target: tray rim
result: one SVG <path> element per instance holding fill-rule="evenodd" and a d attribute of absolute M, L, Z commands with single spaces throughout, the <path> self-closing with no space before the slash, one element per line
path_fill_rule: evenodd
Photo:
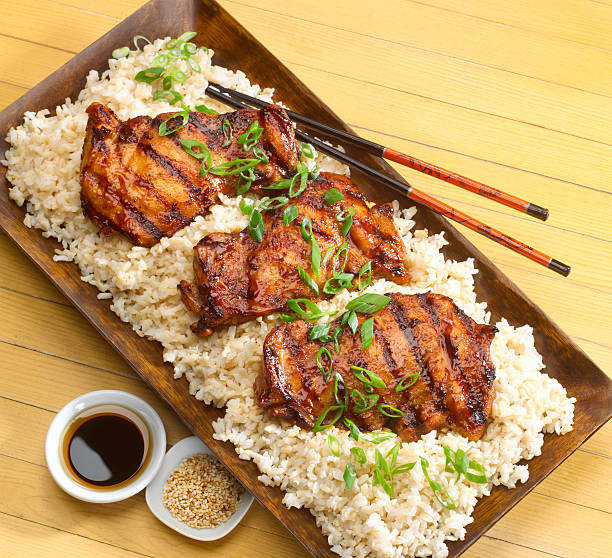
<path fill-rule="evenodd" d="M 214 0 L 151 0 L 134 13 L 120 22 L 92 44 L 75 55 L 63 65 L 0 112 L 0 129 L 4 124 L 4 120 L 9 121 L 16 110 L 21 118 L 23 111 L 22 104 L 36 97 L 36 92 L 45 90 L 52 82 L 56 74 L 67 71 L 82 58 L 99 59 L 97 51 L 98 47 L 126 27 L 127 22 L 132 20 L 152 9 L 170 5 L 176 16 L 177 6 L 180 13 L 186 17 L 202 6 L 206 9 L 224 14 L 242 32 L 252 40 L 286 72 L 299 82 L 306 90 L 310 91 L 282 62 L 275 57 Z M 202 434 L 194 430 L 194 426 L 185 418 L 170 399 L 156 387 L 133 360 L 121 350 L 117 342 L 113 340 L 114 335 L 105 329 L 94 316 L 89 314 L 85 304 L 67 289 L 63 277 L 65 273 L 59 273 L 57 277 L 53 272 L 62 268 L 62 263 L 52 261 L 53 270 L 48 270 L 44 262 L 37 259 L 34 254 L 29 252 L 25 246 L 28 242 L 18 235 L 17 228 L 25 229 L 24 221 L 18 220 L 17 227 L 13 229 L 4 212 L 4 206 L 0 210 L 0 226 L 11 239 L 71 302 L 128 363 L 154 390 L 163 399 L 170 405 L 184 423 L 202 439 Z M 478 249 L 473 245 L 450 223 L 444 220 L 439 215 L 434 215 L 442 230 L 448 231 L 450 235 L 459 238 L 470 251 L 470 256 L 478 260 L 478 267 L 487 266 L 493 270 L 498 278 L 510 290 L 521 298 L 536 311 L 543 316 L 553 329 L 553 332 L 567 341 L 572 351 L 588 361 L 596 371 L 602 375 L 608 396 L 608 403 L 612 402 L 612 380 L 592 361 L 588 355 L 569 338 L 540 308 Z M 488 520 L 481 530 L 472 537 L 456 542 L 448 541 L 450 555 L 458 557 L 495 523 L 527 495 L 542 481 L 612 417 L 612 404 L 597 426 L 589 431 L 570 451 L 566 452 L 556 464 L 534 481 L 531 474 L 528 481 L 514 489 L 505 489 L 505 491 L 520 495 Z M 319 548 L 313 548 L 312 542 L 306 540 L 292 529 L 292 525 L 267 504 L 255 490 L 256 497 L 281 520 L 306 548 L 316 556 L 336 556 L 335 553 L 321 553 Z M 52 243 L 59 246 L 56 240 L 43 238 L 37 229 L 29 229 L 43 244 Z M 310 92 L 313 99 L 322 104 L 330 117 L 339 118 L 314 93 Z M 98 291 L 90 285 L 81 282 L 81 289 L 91 291 L 95 298 Z M 110 315 L 111 320 L 119 321 L 116 315 L 103 303 L 106 313 Z M 0 153 L 3 153 L 7 145 L 4 137 L 0 137 Z M 388 168 L 390 174 L 403 180 L 389 165 L 383 162 L 384 166 Z M 5 181 L 6 170 L 0 166 L 0 181 Z M 187 29 L 182 24 L 188 22 L 182 21 L 178 23 L 179 33 Z M 244 478 L 231 466 L 227 464 L 245 485 Z M 159 343 L 138 338 L 142 342 L 158 345 Z M 536 458 L 544 456 L 544 450 L 542 455 L 522 463 L 533 463 Z M 79 78 L 82 85 L 85 81 L 85 74 Z M 192 397 L 191 405 L 195 400 L 199 405 L 204 404 Z M 343 122 L 344 129 L 351 130 Z M 213 446 L 213 450 L 225 462 Z M 219 445 L 229 444 L 215 441 Z M 315 519 L 308 513 L 313 523 Z M 104 301 L 97 300 L 98 305 Z M 276 486 L 274 490 L 281 492 Z M 5 192 L 0 192 L 4 198 Z M 23 213 L 23 207 L 18 212 Z M 77 265 L 71 262 L 71 267 Z M 172 26 L 177 27 L 176 21 Z M 174 34 L 169 30 L 167 34 Z M 544 437 L 550 438 L 551 434 Z M 132 334 L 131 326 L 128 326 Z M 482 502 L 484 498 L 477 502 Z"/>

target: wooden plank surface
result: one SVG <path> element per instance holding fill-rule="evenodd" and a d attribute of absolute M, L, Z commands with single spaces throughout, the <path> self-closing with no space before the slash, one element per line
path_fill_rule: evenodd
<path fill-rule="evenodd" d="M 521 195 L 552 209 L 548 223 L 539 223 L 417 173 L 401 170 L 413 184 L 573 265 L 572 275 L 565 280 L 475 235 L 467 234 L 609 374 L 612 370 L 612 68 L 612 7 L 609 3 L 580 0 L 527 1 L 393 0 L 381 11 L 365 0 L 319 1 L 223 0 L 221 4 L 364 136 Z M 180 537 L 150 516 L 142 495 L 109 507 L 72 501 L 54 485 L 44 464 L 43 438 L 54 413 L 72 398 L 91 389 L 121 388 L 142 396 L 160 412 L 172 444 L 188 434 L 184 426 L 4 235 L 0 235 L 0 371 L 0 532 L 3 538 L 2 556 L 164 556 L 181 554 L 226 557 L 260 555 L 264 544 L 269 556 L 300 557 L 306 554 L 272 515 L 256 503 L 235 532 L 218 543 L 199 543 Z M 608 556 L 612 545 L 612 507 L 610 503 L 612 468 L 612 427 L 608 424 L 465 554 L 470 557 Z M 140 0 L 23 0 L 16 2 L 0 0 L 0 109 L 11 102 L 144 3 Z"/>

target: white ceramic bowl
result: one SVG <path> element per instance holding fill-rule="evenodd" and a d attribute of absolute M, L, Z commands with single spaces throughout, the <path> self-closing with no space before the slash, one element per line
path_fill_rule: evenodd
<path fill-rule="evenodd" d="M 253 495 L 245 489 L 239 506 L 235 513 L 224 523 L 212 528 L 205 528 L 199 529 L 191 527 L 175 518 L 163 504 L 163 488 L 168 478 L 185 458 L 198 454 L 209 454 L 214 456 L 213 452 L 196 435 L 184 439 L 173 446 L 166 455 L 162 465 L 156 476 L 146 488 L 146 501 L 151 511 L 160 521 L 176 531 L 190 538 L 203 541 L 210 541 L 218 539 L 228 534 L 238 525 L 250 507 L 253 501 Z"/>
<path fill-rule="evenodd" d="M 60 410 L 52 422 L 47 433 L 45 445 L 45 454 L 48 467 L 54 479 L 63 490 L 75 498 L 85 501 L 99 503 L 108 503 L 123 500 L 132 496 L 144 489 L 155 476 L 161 466 L 166 449 L 166 436 L 163 424 L 158 414 L 148 403 L 133 394 L 116 390 L 102 390 L 87 393 L 73 400 Z M 69 471 L 62 454 L 64 437 L 71 424 L 80 417 L 98 408 L 103 411 L 105 406 L 125 409 L 127 417 L 131 415 L 145 425 L 149 436 L 149 449 L 147 462 L 132 479 L 126 481 L 116 488 L 110 487 L 93 488 L 78 482 Z"/>

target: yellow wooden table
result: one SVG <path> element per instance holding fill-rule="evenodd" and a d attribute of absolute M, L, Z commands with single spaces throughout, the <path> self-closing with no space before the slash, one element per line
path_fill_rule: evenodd
<path fill-rule="evenodd" d="M 607 372 L 612 370 L 612 273 L 612 4 L 605 0 L 388 0 L 380 3 L 369 0 L 222 0 L 223 5 L 355 129 L 364 136 L 496 186 L 550 208 L 552 217 L 544 224 L 404 168 L 401 172 L 415 185 L 572 265 L 572 274 L 566 280 L 470 232 L 466 233 Z M 167 556 L 231 558 L 242 556 L 302 557 L 307 554 L 273 516 L 256 503 L 233 534 L 215 543 L 197 543 L 168 530 L 149 513 L 142 494 L 121 503 L 103 506 L 76 502 L 56 487 L 45 466 L 43 448 L 45 432 L 56 411 L 77 395 L 97 388 L 123 389 L 144 397 L 161 413 L 172 443 L 189 434 L 184 426 L 4 235 L 0 234 L 0 549 L 1 557 Z M 612 556 L 612 426 L 608 424 L 467 552 L 468 557 Z M 4 107 L 138 8 L 141 0 L 0 0 L 0 107 Z"/>

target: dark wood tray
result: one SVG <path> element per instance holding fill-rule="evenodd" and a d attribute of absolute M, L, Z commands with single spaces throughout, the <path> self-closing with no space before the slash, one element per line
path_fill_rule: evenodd
<path fill-rule="evenodd" d="M 468 526 L 465 540 L 450 543 L 450 556 L 457 557 L 549 474 L 612 416 L 612 381 L 533 303 L 488 259 L 446 221 L 434 213 L 421 209 L 416 216 L 417 224 L 433 233 L 444 231 L 451 244 L 444 250 L 447 256 L 459 260 L 473 257 L 480 272 L 476 277 L 476 288 L 479 299 L 487 301 L 494 321 L 503 315 L 514 325 L 529 323 L 534 327 L 536 346 L 547 365 L 547 373 L 557 378 L 576 399 L 574 430 L 562 437 L 546 435 L 541 456 L 529 462 L 530 476 L 528 482 L 512 490 L 497 487 L 476 506 L 473 523 Z M 292 73 L 213 0 L 153 0 L 109 32 L 0 113 L 0 157 L 9 147 L 4 139 L 9 128 L 20 123 L 24 112 L 47 108 L 51 111 L 67 97 L 75 98 L 85 84 L 85 76 L 90 69 L 104 71 L 113 48 L 129 44 L 134 35 L 141 34 L 153 38 L 179 35 L 188 30 L 198 31 L 197 41 L 215 49 L 215 63 L 231 68 L 242 69 L 253 82 L 276 89 L 276 97 L 294 110 L 339 128 L 350 129 Z M 53 262 L 53 255 L 58 243 L 23 225 L 24 211 L 8 200 L 6 170 L 0 165 L 0 225 L 7 233 L 128 362 L 173 408 L 190 429 L 208 445 L 240 480 L 302 543 L 315 557 L 333 556 L 326 539 L 307 510 L 288 509 L 281 503 L 282 494 L 279 489 L 266 487 L 257 481 L 258 470 L 253 463 L 238 458 L 231 444 L 214 441 L 211 424 L 223 411 L 205 405 L 189 395 L 187 381 L 174 381 L 171 366 L 163 362 L 161 345 L 141 338 L 110 311 L 108 302 L 97 300 L 95 288 L 80 281 L 76 265 Z M 366 193 L 376 200 L 397 199 L 398 195 L 379 184 L 373 184 L 356 176 Z M 385 162 L 372 156 L 353 153 L 366 163 L 401 179 Z M 413 205 L 404 198 L 404 206 Z"/>

